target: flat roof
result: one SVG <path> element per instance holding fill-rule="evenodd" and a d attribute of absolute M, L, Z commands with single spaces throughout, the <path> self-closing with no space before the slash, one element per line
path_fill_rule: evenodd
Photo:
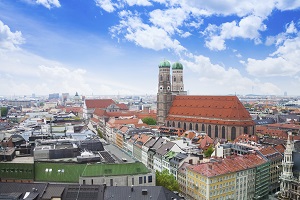
<path fill-rule="evenodd" d="M 108 151 L 114 158 L 114 156 L 118 158 L 120 160 L 124 159 L 125 158 L 127 159 L 127 163 L 131 163 L 137 161 L 133 159 L 132 156 L 128 155 L 128 154 L 121 150 L 117 147 L 111 144 L 108 145 L 105 145 L 104 148 L 107 152 Z"/>
<path fill-rule="evenodd" d="M 33 164 L 34 162 L 34 157 L 30 156 L 31 157 L 16 157 L 11 161 L 7 161 L 7 163 L 24 163 Z"/>

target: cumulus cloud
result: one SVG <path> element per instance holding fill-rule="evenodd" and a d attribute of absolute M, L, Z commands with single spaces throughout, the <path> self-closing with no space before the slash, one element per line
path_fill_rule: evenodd
<path fill-rule="evenodd" d="M 180 61 L 183 65 L 191 70 L 198 75 L 198 83 L 195 84 L 200 87 L 204 94 L 215 94 L 220 91 L 220 88 L 222 88 L 223 94 L 229 94 L 238 93 L 243 94 L 248 91 L 250 94 L 252 87 L 256 87 L 256 92 L 266 94 L 277 94 L 281 91 L 279 87 L 272 83 L 267 82 L 265 83 L 260 81 L 256 79 L 251 79 L 243 76 L 238 70 L 231 67 L 227 69 L 221 65 L 217 64 L 213 64 L 209 58 L 201 55 L 194 55 L 189 57 L 192 59 L 181 59 Z M 266 91 L 266 85 L 269 88 Z"/>
<path fill-rule="evenodd" d="M 188 14 L 184 9 L 180 8 L 170 8 L 172 9 L 163 10 L 157 9 L 149 13 L 150 17 L 149 19 L 151 23 L 152 22 L 153 25 L 162 29 L 163 29 L 170 34 L 172 34 L 176 31 L 178 27 L 180 27 L 187 18 L 188 16 Z"/>
<path fill-rule="evenodd" d="M 276 3 L 276 8 L 280 10 L 291 10 L 296 9 L 300 7 L 300 1 L 296 0 L 277 0 Z"/>
<path fill-rule="evenodd" d="M 6 25 L 0 20 L 0 49 L 5 49 L 14 50 L 19 48 L 19 45 L 23 44 L 25 41 L 25 39 L 23 37 L 21 32 L 20 31 L 12 32 L 8 26 Z"/>
<path fill-rule="evenodd" d="M 291 39 L 286 39 L 281 46 L 279 46 L 277 50 L 265 59 L 261 60 L 249 58 L 246 63 L 246 68 L 248 72 L 252 75 L 257 76 L 266 76 L 264 77 L 273 76 L 292 76 L 297 75 L 300 71 L 300 56 L 299 58 L 300 50 L 300 34 L 296 37 Z"/>
<path fill-rule="evenodd" d="M 151 2 L 150 2 L 147 0 L 126 0 L 127 4 L 130 6 L 136 5 L 141 6 L 151 6 L 152 5 Z"/>
<path fill-rule="evenodd" d="M 263 19 L 259 17 L 252 15 L 251 15 L 241 19 L 238 24 L 236 21 L 228 22 L 224 23 L 219 26 L 213 25 L 208 26 L 203 33 L 206 37 L 207 35 L 206 45 L 209 49 L 214 50 L 222 50 L 226 49 L 225 40 L 228 39 L 233 39 L 237 37 L 241 38 L 250 39 L 254 40 L 257 43 L 261 42 L 260 41 L 260 35 L 259 31 L 263 31 L 266 30 L 266 26 L 267 25 L 263 24 Z"/>
<path fill-rule="evenodd" d="M 167 31 L 161 28 L 155 26 L 151 26 L 142 22 L 142 19 L 138 15 L 133 13 L 129 11 L 123 11 L 119 13 L 122 19 L 120 22 L 120 24 L 113 27 L 112 26 L 110 30 L 114 37 L 117 37 L 117 35 L 123 34 L 126 39 L 133 42 L 137 45 L 142 47 L 151 49 L 156 50 L 171 49 L 178 53 L 186 49 L 181 45 L 179 41 L 171 38 Z"/>
<path fill-rule="evenodd" d="M 114 3 L 110 0 L 95 0 L 96 4 L 96 6 L 98 6 L 102 8 L 104 10 L 108 12 L 112 12 L 115 11 L 115 8 L 120 6 L 116 3 Z"/>
<path fill-rule="evenodd" d="M 39 4 L 40 4 L 49 9 L 55 7 L 61 7 L 59 0 L 36 0 L 36 3 Z"/>
<path fill-rule="evenodd" d="M 275 44 L 277 46 L 281 45 L 286 39 L 291 38 L 295 35 L 296 35 L 298 31 L 295 23 L 293 21 L 285 25 L 286 31 L 278 34 L 279 35 L 273 36 L 268 36 L 265 43 L 267 46 Z"/>

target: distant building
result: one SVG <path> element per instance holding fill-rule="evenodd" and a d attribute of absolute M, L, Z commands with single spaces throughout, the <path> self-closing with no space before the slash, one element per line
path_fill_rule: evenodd
<path fill-rule="evenodd" d="M 48 95 L 50 96 L 48 98 L 49 100 L 54 99 L 59 99 L 59 93 L 53 93 Z"/>
<path fill-rule="evenodd" d="M 8 105 L 15 107 L 19 107 L 30 108 L 31 106 L 31 101 L 29 100 L 10 100 L 9 102 L 8 100 Z"/>

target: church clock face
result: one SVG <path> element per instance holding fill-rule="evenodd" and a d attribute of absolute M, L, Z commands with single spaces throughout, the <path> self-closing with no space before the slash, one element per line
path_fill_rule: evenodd
<path fill-rule="evenodd" d="M 168 85 L 167 90 L 170 91 L 170 86 L 169 87 Z"/>
<path fill-rule="evenodd" d="M 183 91 L 183 89 L 184 88 L 180 87 L 180 91 Z"/>
<path fill-rule="evenodd" d="M 163 86 L 160 86 L 160 91 L 164 90 L 163 89 Z"/>

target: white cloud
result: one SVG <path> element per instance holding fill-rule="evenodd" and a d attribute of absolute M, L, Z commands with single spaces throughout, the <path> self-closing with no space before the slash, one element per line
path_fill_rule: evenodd
<path fill-rule="evenodd" d="M 176 31 L 178 27 L 180 27 L 187 18 L 188 17 L 188 13 L 186 12 L 181 8 L 169 8 L 171 9 L 163 10 L 158 9 L 149 13 L 150 17 L 149 19 L 153 24 L 153 25 L 162 29 L 163 29 L 170 34 L 173 34 L 175 30 Z"/>
<path fill-rule="evenodd" d="M 296 9 L 300 7 L 300 1 L 298 0 L 277 0 L 276 3 L 276 7 L 280 10 L 291 10 Z"/>
<path fill-rule="evenodd" d="M 143 23 L 141 19 L 137 14 L 133 14 L 129 11 L 123 11 L 119 14 L 122 19 L 120 22 L 120 24 L 113 27 L 112 26 L 110 30 L 114 37 L 120 34 L 124 34 L 124 37 L 129 41 L 133 42 L 137 45 L 146 48 L 152 49 L 156 51 L 166 49 L 171 49 L 178 53 L 186 49 L 181 45 L 179 41 L 171 38 L 167 31 L 163 29 Z"/>
<path fill-rule="evenodd" d="M 147 0 L 126 0 L 127 4 L 130 6 L 136 5 L 141 6 L 151 6 L 152 5 L 151 2 L 150 2 Z"/>
<path fill-rule="evenodd" d="M 111 0 L 95 0 L 96 4 L 96 6 L 98 6 L 102 8 L 103 9 L 108 12 L 112 12 L 115 11 L 115 7 L 118 7 L 118 4 L 114 3 L 113 4 Z"/>
<path fill-rule="evenodd" d="M 61 7 L 59 0 L 36 0 L 36 3 L 39 4 L 43 5 L 44 6 L 49 9 L 53 7 Z"/>
<path fill-rule="evenodd" d="M 184 38 L 186 38 L 192 35 L 190 32 L 186 32 L 180 35 L 180 36 Z"/>
<path fill-rule="evenodd" d="M 238 24 L 237 23 L 236 21 L 228 22 L 222 24 L 218 27 L 214 25 L 211 25 L 207 27 L 203 33 L 207 36 L 206 45 L 210 50 L 222 50 L 226 49 L 225 40 L 228 39 L 233 39 L 237 37 L 248 39 L 251 39 L 255 41 L 255 43 L 259 43 L 260 39 L 259 40 L 260 35 L 259 31 L 263 31 L 266 30 L 266 26 L 267 25 L 263 24 L 263 19 L 259 17 L 252 15 L 242 18 Z"/>
<path fill-rule="evenodd" d="M 8 26 L 6 25 L 0 20 L 0 49 L 5 49 L 14 50 L 19 48 L 19 45 L 23 44 L 25 41 L 26 40 L 22 37 L 22 33 L 20 31 L 12 32 Z"/>
<path fill-rule="evenodd" d="M 258 60 L 250 58 L 247 61 L 246 66 L 247 70 L 251 75 L 258 76 L 294 76 L 300 73 L 300 56 L 299 58 L 300 52 L 300 34 L 298 36 L 292 39 L 288 39 L 284 41 L 282 45 L 278 47 L 277 51 L 276 51 L 268 57 L 262 60 Z"/>
<path fill-rule="evenodd" d="M 281 45 L 285 40 L 294 36 L 298 31 L 296 26 L 294 22 L 293 21 L 290 23 L 286 24 L 285 28 L 286 28 L 285 32 L 279 33 L 278 35 L 274 36 L 268 36 L 266 39 L 265 45 L 266 44 L 268 46 L 275 44 L 277 46 Z"/>
<path fill-rule="evenodd" d="M 192 85 L 197 87 L 195 90 L 201 91 L 205 94 L 233 94 L 235 93 L 240 94 L 244 94 L 251 93 L 252 86 L 256 88 L 256 92 L 262 94 L 279 94 L 281 90 L 279 87 L 272 83 L 267 82 L 265 83 L 255 79 L 251 79 L 243 76 L 237 69 L 231 68 L 226 69 L 222 66 L 217 64 L 212 64 L 209 58 L 201 55 L 193 55 L 190 60 L 181 59 L 180 62 L 186 67 L 193 71 L 194 76 L 196 73 L 199 78 L 198 83 L 193 81 Z M 266 86 L 268 86 L 268 90 L 266 92 Z"/>

